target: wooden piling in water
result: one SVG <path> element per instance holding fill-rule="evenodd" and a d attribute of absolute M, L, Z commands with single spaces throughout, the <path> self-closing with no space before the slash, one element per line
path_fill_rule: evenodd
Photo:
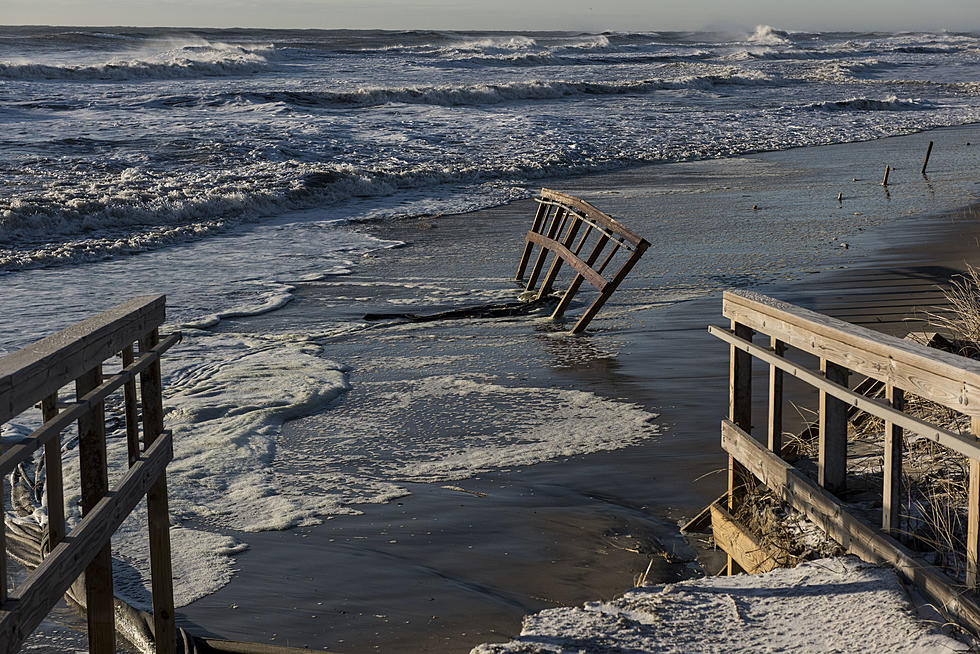
<path fill-rule="evenodd" d="M 888 184 L 889 174 L 891 170 L 891 166 L 886 164 L 882 186 L 887 186 Z"/>
<path fill-rule="evenodd" d="M 921 171 L 922 175 L 926 174 L 927 167 L 933 146 L 933 141 L 930 141 L 928 145 L 924 160 Z"/>

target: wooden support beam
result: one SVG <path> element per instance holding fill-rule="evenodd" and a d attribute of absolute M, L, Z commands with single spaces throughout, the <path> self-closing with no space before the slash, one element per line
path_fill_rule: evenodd
<path fill-rule="evenodd" d="M 769 380 L 768 426 L 768 446 L 770 450 L 778 454 L 782 452 L 783 410 L 783 370 L 770 363 Z M 770 344 L 774 355 L 781 357 L 785 355 L 785 344 L 775 337 L 771 337 Z"/>
<path fill-rule="evenodd" d="M 896 536 L 901 530 L 900 519 L 900 512 L 902 497 L 903 434 L 903 428 L 890 421 L 886 421 L 884 430 L 883 481 L 882 510 L 882 530 Z M 904 392 L 889 384 L 886 388 L 886 399 L 895 410 L 901 411 L 904 407 Z"/>
<path fill-rule="evenodd" d="M 176 635 L 172 572 L 169 512 L 166 473 L 162 471 L 147 492 L 147 505 L 155 643 L 157 654 L 176 654 Z M 141 375 L 140 385 L 142 393 L 144 441 L 145 448 L 152 446 L 163 432 L 163 415 L 161 369 L 158 358 Z M 159 331 L 155 329 L 140 341 L 140 351 L 149 352 L 159 343 Z"/>
<path fill-rule="evenodd" d="M 115 639 L 111 548 L 108 538 L 85 570 L 86 608 L 90 654 L 115 654 Z M 87 410 L 78 420 L 82 512 L 83 516 L 89 515 L 108 492 L 108 478 L 106 454 L 104 404 L 100 401 Z M 76 397 L 82 397 L 102 384 L 101 364 L 79 376 L 76 382 Z"/>
<path fill-rule="evenodd" d="M 769 551 L 719 503 L 713 503 L 710 507 L 712 534 L 716 545 L 722 549 L 745 572 L 749 574 L 757 574 L 771 571 L 781 566 L 774 554 Z"/>
<path fill-rule="evenodd" d="M 819 436 L 818 473 L 819 483 L 832 493 L 839 494 L 846 489 L 847 433 L 847 407 L 842 401 L 823 390 L 819 391 Z M 845 368 L 821 358 L 820 368 L 829 382 L 843 386 L 847 384 L 848 372 Z"/>
<path fill-rule="evenodd" d="M 980 606 L 959 588 L 957 583 L 936 568 L 916 558 L 913 553 L 889 536 L 881 533 L 865 524 L 852 514 L 832 495 L 812 482 L 802 473 L 760 444 L 729 420 L 722 420 L 722 447 L 772 490 L 780 499 L 802 512 L 848 551 L 869 562 L 891 564 L 902 578 L 916 586 L 933 604 L 944 615 L 957 621 L 976 635 L 980 633 Z"/>

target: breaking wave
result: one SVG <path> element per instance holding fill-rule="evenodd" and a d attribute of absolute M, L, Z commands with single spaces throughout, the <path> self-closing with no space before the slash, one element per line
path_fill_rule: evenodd
<path fill-rule="evenodd" d="M 775 29 L 768 25 L 757 25 L 754 32 L 746 39 L 750 42 L 765 45 L 778 45 L 791 43 L 787 32 Z"/>
<path fill-rule="evenodd" d="M 454 85 L 423 87 L 367 88 L 344 91 L 259 91 L 226 94 L 205 98 L 189 96 L 173 96 L 155 100 L 153 105 L 180 107 L 199 105 L 265 104 L 279 104 L 306 109 L 318 108 L 370 107 L 396 103 L 444 106 L 477 106 L 529 100 L 548 100 L 584 96 L 641 94 L 670 89 L 706 89 L 718 85 L 742 85 L 753 86 L 770 83 L 770 79 L 762 74 L 723 68 L 706 74 L 694 75 L 681 75 L 672 78 L 609 82 L 536 80 L 498 84 Z"/>
<path fill-rule="evenodd" d="M 933 108 L 933 104 L 920 99 L 900 99 L 895 96 L 891 96 L 883 99 L 857 98 L 835 101 L 827 101 L 808 105 L 804 108 L 811 110 L 828 111 L 891 111 L 924 110 Z"/>
<path fill-rule="evenodd" d="M 36 62 L 0 62 L 0 79 L 25 80 L 107 81 L 162 79 L 181 79 L 201 77 L 217 77 L 249 75 L 269 71 L 272 67 L 266 55 L 272 47 L 248 48 L 237 46 L 207 46 L 185 46 L 143 58 L 125 59 L 114 59 L 106 62 L 87 64 L 51 64 Z"/>

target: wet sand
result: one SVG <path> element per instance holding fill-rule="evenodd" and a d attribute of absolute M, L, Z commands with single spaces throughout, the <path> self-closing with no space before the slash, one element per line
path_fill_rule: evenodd
<path fill-rule="evenodd" d="M 232 638 L 346 651 L 425 652 L 466 651 L 479 642 L 506 640 L 518 632 L 522 615 L 544 608 L 612 597 L 633 585 L 633 577 L 655 560 L 651 580 L 672 580 L 694 572 L 675 525 L 722 492 L 724 457 L 718 443 L 718 421 L 727 407 L 727 348 L 706 334 L 707 323 L 720 323 L 720 289 L 729 286 L 750 288 L 854 322 L 900 335 L 909 330 L 908 313 L 941 300 L 936 287 L 980 256 L 980 228 L 973 213 L 951 211 L 976 201 L 980 188 L 972 180 L 980 150 L 964 143 L 980 139 L 979 128 L 969 127 L 872 142 L 765 154 L 733 160 L 664 165 L 542 184 L 586 198 L 652 241 L 654 245 L 584 338 L 562 338 L 542 316 L 377 327 L 353 332 L 335 326 L 401 305 L 433 312 L 513 295 L 512 276 L 533 205 L 528 200 L 471 214 L 365 227 L 372 233 L 407 245 L 363 260 L 350 276 L 304 285 L 297 300 L 282 311 L 226 326 L 237 331 L 301 331 L 320 334 L 328 356 L 351 366 L 352 393 L 334 410 L 353 419 L 370 407 L 372 385 L 398 385 L 422 375 L 488 374 L 527 388 L 576 389 L 635 403 L 659 415 L 660 434 L 636 446 L 477 474 L 474 478 L 433 484 L 403 484 L 411 494 L 386 504 L 362 506 L 363 516 L 339 516 L 318 526 L 280 532 L 238 535 L 251 546 L 238 560 L 240 572 L 228 587 L 179 611 L 182 621 L 194 630 Z M 280 444 L 282 475 L 316 444 L 299 425 L 285 428 Z M 936 141 L 928 180 L 917 174 L 927 141 Z M 883 190 L 877 170 L 888 160 L 897 168 Z"/>

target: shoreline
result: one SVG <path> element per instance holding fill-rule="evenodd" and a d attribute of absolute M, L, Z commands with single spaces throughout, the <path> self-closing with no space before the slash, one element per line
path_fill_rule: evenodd
<path fill-rule="evenodd" d="M 719 300 L 710 292 L 650 310 L 634 299 L 645 292 L 639 279 L 632 289 L 622 288 L 605 310 L 613 315 L 627 304 L 623 328 L 598 330 L 599 337 L 552 344 L 544 359 L 552 365 L 546 380 L 616 394 L 658 412 L 662 435 L 639 446 L 539 464 L 447 483 L 467 492 L 432 485 L 412 486 L 413 495 L 388 504 L 363 506 L 365 516 L 336 518 L 316 527 L 242 535 L 252 549 L 237 560 L 241 571 L 228 587 L 179 611 L 183 617 L 225 636 L 292 638 L 291 643 L 356 651 L 380 646 L 386 651 L 442 651 L 451 644 L 463 648 L 516 635 L 522 615 L 544 607 L 612 597 L 629 587 L 633 572 L 645 568 L 649 555 L 616 548 L 635 535 L 681 555 L 682 544 L 667 539 L 673 522 L 716 497 L 724 483 L 717 471 L 723 458 L 717 444 L 717 422 L 726 403 L 727 350 L 711 346 L 704 327 L 720 315 Z M 818 275 L 798 273 L 795 279 L 763 282 L 750 287 L 831 314 L 839 289 L 882 282 L 855 273 L 891 261 L 897 280 L 908 254 L 892 242 L 932 225 L 940 249 L 950 228 L 940 215 L 917 215 L 899 230 L 883 225 L 848 232 L 848 252 L 832 250 L 811 259 Z M 409 245 L 368 263 L 354 277 L 383 279 L 399 269 L 416 280 L 440 265 L 459 233 L 479 245 L 514 233 L 511 227 L 530 222 L 527 200 L 475 213 L 434 218 L 411 224 L 377 226 L 383 235 L 405 234 Z M 672 164 L 619 173 L 620 187 L 605 186 L 610 175 L 590 176 L 569 189 L 620 219 L 615 207 L 637 202 L 634 191 L 650 170 L 663 171 Z M 493 253 L 468 246 L 456 276 L 505 280 L 518 251 L 507 246 L 502 260 Z M 350 307 L 326 306 L 345 289 L 313 284 L 303 288 L 290 320 L 324 309 L 351 320 L 367 312 L 363 302 Z M 296 603 L 269 613 L 268 598 L 242 601 L 242 590 L 268 588 L 283 576 L 292 582 L 281 600 Z M 730 162 L 717 160 L 676 165 L 687 169 L 656 182 L 664 186 L 678 181 L 704 185 L 697 169 L 724 169 Z M 329 588 L 303 580 L 296 561 L 317 562 L 335 573 Z M 429 539 L 391 538 L 408 521 L 436 528 Z M 520 536 L 500 532 L 526 507 L 534 513 Z M 588 351 L 591 343 L 618 338 L 622 349 L 611 356 Z M 420 607 L 405 607 L 405 600 L 420 592 L 440 593 Z M 656 571 L 664 581 L 687 573 L 682 565 Z M 274 314 L 249 321 L 255 330 L 284 317 Z M 528 566 L 509 567 L 504 555 L 522 555 Z M 410 342 L 397 339 L 377 346 L 386 352 Z M 453 337 L 453 328 L 438 332 L 435 347 Z M 242 618 L 228 622 L 228 604 L 235 603 Z M 785 151 L 764 155 L 775 160 L 798 157 Z M 467 528 L 472 511 L 485 524 Z M 897 201 L 903 181 L 898 175 L 892 195 Z M 938 254 L 920 252 L 921 266 Z M 840 263 L 839 255 L 856 255 L 856 262 Z M 361 350 L 354 366 L 363 366 L 367 350 Z M 309 606 L 316 618 L 297 619 Z M 692 368 L 688 353 L 697 351 L 698 361 Z M 772 191 L 777 200 L 793 191 Z M 433 308 L 451 305 L 451 296 Z M 863 145 L 823 146 L 853 149 Z"/>

